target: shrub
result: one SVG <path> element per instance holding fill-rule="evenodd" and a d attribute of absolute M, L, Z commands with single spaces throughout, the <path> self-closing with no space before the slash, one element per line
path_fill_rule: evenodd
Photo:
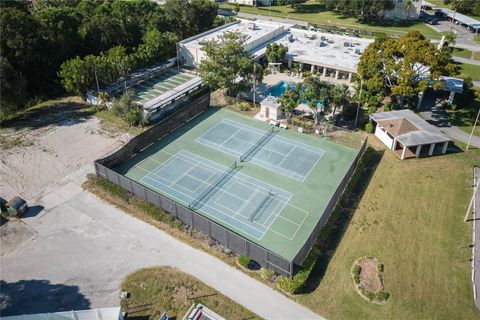
<path fill-rule="evenodd" d="M 376 269 L 378 273 L 382 273 L 384 269 L 384 265 L 382 263 L 378 263 L 376 267 Z"/>
<path fill-rule="evenodd" d="M 274 270 L 267 268 L 262 268 L 262 272 L 265 278 L 271 281 L 273 280 L 276 274 Z"/>
<path fill-rule="evenodd" d="M 135 126 L 140 124 L 142 119 L 141 116 L 142 112 L 140 107 L 136 105 L 133 105 L 124 113 L 123 118 L 130 126 Z"/>
<path fill-rule="evenodd" d="M 302 73 L 302 77 L 305 78 L 307 78 L 311 76 L 313 74 L 311 72 L 307 71 L 306 71 Z"/>
<path fill-rule="evenodd" d="M 379 302 L 388 300 L 390 294 L 388 292 L 381 290 L 375 293 L 375 300 L 379 301 L 381 301 Z"/>
<path fill-rule="evenodd" d="M 394 109 L 393 104 L 390 102 L 389 102 L 385 104 L 383 108 L 384 113 L 385 112 L 390 111 Z"/>
<path fill-rule="evenodd" d="M 242 102 L 238 104 L 238 109 L 241 111 L 250 111 L 252 109 L 252 105 L 251 107 L 250 103 L 246 102 Z"/>
<path fill-rule="evenodd" d="M 376 112 L 377 110 L 376 106 L 370 106 L 368 109 L 368 114 L 371 114 Z"/>
<path fill-rule="evenodd" d="M 376 297 L 377 296 L 373 293 L 369 291 L 362 288 L 360 288 L 361 293 L 370 301 L 373 301 Z"/>
<path fill-rule="evenodd" d="M 359 284 L 360 283 L 360 279 L 361 267 L 359 265 L 355 264 L 352 271 L 353 276 L 355 284 Z"/>
<path fill-rule="evenodd" d="M 372 133 L 373 131 L 373 124 L 369 122 L 369 124 L 368 122 L 365 126 L 365 131 L 368 133 Z"/>
<path fill-rule="evenodd" d="M 239 256 L 238 259 L 239 264 L 243 267 L 246 268 L 250 267 L 249 266 L 251 261 L 248 257 L 244 256 Z"/>

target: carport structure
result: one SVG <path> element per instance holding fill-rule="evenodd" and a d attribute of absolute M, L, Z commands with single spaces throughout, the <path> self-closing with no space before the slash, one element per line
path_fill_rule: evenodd
<path fill-rule="evenodd" d="M 418 116 L 410 110 L 398 110 L 389 112 L 373 113 L 370 117 L 371 121 L 376 125 L 375 134 L 387 147 L 395 152 L 403 160 L 407 158 L 445 154 L 447 150 L 448 144 L 451 140 L 438 129 Z"/>

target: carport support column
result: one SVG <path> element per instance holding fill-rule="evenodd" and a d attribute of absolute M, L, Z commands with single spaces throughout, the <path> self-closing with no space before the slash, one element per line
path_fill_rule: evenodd
<path fill-rule="evenodd" d="M 327 68 L 325 67 L 323 67 L 323 77 L 326 77 L 327 73 Z"/>
<path fill-rule="evenodd" d="M 450 93 L 448 101 L 448 105 L 451 105 L 452 104 L 454 99 L 455 93 L 454 91 L 450 91 Z"/>
<path fill-rule="evenodd" d="M 401 156 L 401 160 L 404 160 L 405 159 L 405 155 L 407 148 L 405 144 L 403 147 L 403 148 Z"/>
<path fill-rule="evenodd" d="M 335 77 L 335 79 L 338 79 L 339 77 L 339 70 L 336 70 Z"/>
<path fill-rule="evenodd" d="M 348 82 L 351 83 L 352 79 L 352 74 L 350 71 L 348 78 Z"/>
<path fill-rule="evenodd" d="M 421 150 L 421 147 L 423 146 L 419 145 L 416 147 L 415 157 L 418 158 L 419 158 Z"/>
<path fill-rule="evenodd" d="M 450 142 L 446 141 L 443 143 L 442 152 L 442 154 L 445 154 L 447 150 L 448 144 Z"/>
<path fill-rule="evenodd" d="M 315 71 L 315 65 L 311 65 L 311 73 L 313 74 Z"/>
<path fill-rule="evenodd" d="M 428 154 L 430 156 L 432 156 L 434 151 L 435 145 L 435 143 L 432 143 L 430 146 Z"/>

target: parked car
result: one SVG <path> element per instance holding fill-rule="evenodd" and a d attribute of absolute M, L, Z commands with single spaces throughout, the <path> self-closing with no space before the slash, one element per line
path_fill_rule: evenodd
<path fill-rule="evenodd" d="M 438 23 L 438 19 L 434 18 L 427 20 L 427 23 L 431 25 L 437 25 Z"/>
<path fill-rule="evenodd" d="M 2 198 L 0 196 L 0 204 L 1 212 L 6 214 L 9 216 L 17 216 L 17 217 L 22 215 L 26 212 L 28 211 L 28 207 L 27 203 L 23 198 L 16 196 L 7 202 Z"/>

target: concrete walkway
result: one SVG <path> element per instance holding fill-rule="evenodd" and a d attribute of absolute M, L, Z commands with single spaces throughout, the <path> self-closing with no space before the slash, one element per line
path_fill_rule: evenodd
<path fill-rule="evenodd" d="M 438 104 L 429 110 L 418 113 L 423 119 L 434 125 L 442 132 L 450 138 L 461 142 L 467 144 L 469 139 L 469 134 L 463 131 L 457 127 L 451 125 L 446 116 L 442 106 Z M 471 146 L 478 148 L 480 148 L 480 137 L 476 136 L 472 136 L 470 143 Z"/>
<path fill-rule="evenodd" d="M 480 61 L 478 60 L 464 58 L 453 56 L 452 59 L 456 62 L 467 64 L 476 65 L 480 65 Z"/>
<path fill-rule="evenodd" d="M 477 308 L 480 309 L 480 188 L 478 188 L 475 197 L 473 210 L 474 210 L 472 230 L 473 234 L 472 235 L 473 244 L 472 253 L 472 278 L 473 286 L 474 302 Z M 474 173 L 474 185 L 475 187 L 480 178 L 480 168 L 475 168 Z"/>
<path fill-rule="evenodd" d="M 143 267 L 163 265 L 173 266 L 194 276 L 264 318 L 269 319 L 322 319 L 321 317 L 276 291 L 217 259 L 184 243 L 104 202 L 81 188 L 87 168 L 66 178 L 62 184 L 51 185 L 34 199 L 30 199 L 30 204 L 40 205 L 46 208 L 35 216 L 21 219 L 32 231 L 33 236 L 22 242 L 12 251 L 5 252 L 2 247 L 1 270 L 3 303 L 0 307 L 3 316 L 18 314 L 117 306 L 119 302 L 119 286 L 126 275 Z"/>

